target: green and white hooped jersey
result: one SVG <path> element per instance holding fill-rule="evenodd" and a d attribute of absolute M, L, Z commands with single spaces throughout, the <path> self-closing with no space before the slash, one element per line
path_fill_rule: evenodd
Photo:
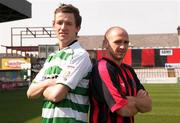
<path fill-rule="evenodd" d="M 61 101 L 57 103 L 54 103 L 50 101 L 45 100 L 43 105 L 42 114 L 42 118 L 43 123 L 86 123 L 87 121 L 87 115 L 89 106 L 88 89 L 88 85 L 89 81 L 88 76 L 91 70 L 92 66 L 89 56 L 89 54 L 82 48 L 81 47 L 77 41 L 70 46 L 54 53 L 50 54 L 46 60 L 44 66 L 37 75 L 33 81 L 34 83 L 41 82 L 45 79 L 52 78 L 56 78 L 58 84 L 63 84 L 71 88 L 71 91 L 67 94 L 66 98 Z"/>

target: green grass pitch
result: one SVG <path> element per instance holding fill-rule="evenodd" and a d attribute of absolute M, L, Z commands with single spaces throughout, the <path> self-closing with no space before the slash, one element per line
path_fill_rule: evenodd
<path fill-rule="evenodd" d="M 180 122 L 180 84 L 144 84 L 145 87 L 149 92 L 152 98 L 153 102 L 153 107 L 151 112 L 142 114 L 138 113 L 139 114 L 135 116 L 135 123 L 176 123 Z M 32 100 L 31 101 L 27 99 L 26 94 L 26 88 L 22 89 L 19 89 L 7 91 L 0 91 L 0 123 L 40 123 L 41 121 L 41 116 L 42 99 Z"/>
<path fill-rule="evenodd" d="M 135 123 L 176 123 L 180 122 L 180 84 L 146 84 L 145 87 L 149 92 L 151 96 L 153 101 L 152 110 L 151 112 L 142 114 L 138 114 L 135 118 Z"/>

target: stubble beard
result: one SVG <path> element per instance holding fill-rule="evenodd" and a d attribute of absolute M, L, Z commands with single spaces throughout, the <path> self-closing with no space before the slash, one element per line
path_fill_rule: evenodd
<path fill-rule="evenodd" d="M 114 53 L 110 52 L 110 54 L 114 61 L 119 62 L 121 63 L 124 57 L 124 55 L 116 56 Z"/>

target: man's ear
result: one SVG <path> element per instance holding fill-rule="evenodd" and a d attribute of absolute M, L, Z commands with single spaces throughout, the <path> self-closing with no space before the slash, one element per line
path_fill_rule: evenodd
<path fill-rule="evenodd" d="M 106 40 L 103 41 L 104 48 L 106 48 L 107 49 L 109 45 L 108 41 Z"/>
<path fill-rule="evenodd" d="M 77 28 L 77 33 L 80 31 L 81 27 L 79 25 Z"/>
<path fill-rule="evenodd" d="M 55 24 L 55 20 L 53 20 L 52 22 L 52 26 L 54 29 Z"/>

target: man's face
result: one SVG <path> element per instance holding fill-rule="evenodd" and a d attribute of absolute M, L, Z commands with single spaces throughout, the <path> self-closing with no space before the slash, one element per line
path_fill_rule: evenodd
<path fill-rule="evenodd" d="M 121 30 L 117 29 L 114 29 L 114 30 L 110 32 L 107 36 L 108 41 L 106 43 L 106 47 L 108 51 L 109 55 L 113 60 L 118 61 L 122 61 L 128 49 L 129 41 L 127 33 L 125 33 Z"/>
<path fill-rule="evenodd" d="M 57 37 L 61 43 L 65 46 L 66 46 L 71 42 L 76 39 L 76 35 L 80 29 L 80 27 L 76 27 L 75 21 L 75 17 L 74 17 L 73 13 L 66 13 L 58 12 L 60 13 L 56 13 L 54 22 L 53 23 L 53 27 L 57 36 Z"/>

